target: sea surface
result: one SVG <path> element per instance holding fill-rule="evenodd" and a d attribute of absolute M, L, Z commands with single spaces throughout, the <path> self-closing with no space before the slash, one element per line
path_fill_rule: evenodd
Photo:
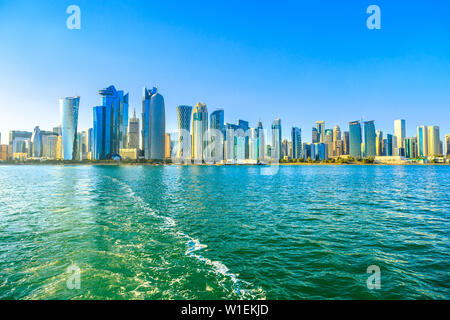
<path fill-rule="evenodd" d="M 0 166 L 0 299 L 450 299 L 450 166 L 281 166 L 275 175 L 264 175 L 259 166 Z M 368 289 L 368 266 L 377 266 L 380 270 L 380 289 Z"/>

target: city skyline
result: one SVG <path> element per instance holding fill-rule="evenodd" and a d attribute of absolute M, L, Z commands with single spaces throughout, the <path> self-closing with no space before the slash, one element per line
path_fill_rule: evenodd
<path fill-rule="evenodd" d="M 267 129 L 275 118 L 284 119 L 282 138 L 290 138 L 290 127 L 301 127 L 304 140 L 309 140 L 314 121 L 323 120 L 331 128 L 337 124 L 343 128 L 352 120 L 375 120 L 377 130 L 393 133 L 393 119 L 407 119 L 406 137 L 414 136 L 418 125 L 440 125 L 440 141 L 450 130 L 450 122 L 436 119 L 449 119 L 450 47 L 450 23 L 445 15 L 449 6 L 448 2 L 437 2 L 432 9 L 424 5 L 424 1 L 409 2 L 407 7 L 379 0 L 383 18 L 381 30 L 369 30 L 365 27 L 367 4 L 353 4 L 343 7 L 330 1 L 326 13 L 319 4 L 299 4 L 289 1 L 279 8 L 262 4 L 257 7 L 240 3 L 238 12 L 219 13 L 225 6 L 219 3 L 195 3 L 191 5 L 139 2 L 132 7 L 117 5 L 102 6 L 98 3 L 79 2 L 83 18 L 81 30 L 68 30 L 65 25 L 67 5 L 44 2 L 17 1 L 0 4 L 0 34 L 4 41 L 0 59 L 3 76 L 0 80 L 0 127 L 2 143 L 7 143 L 9 130 L 31 130 L 38 125 L 44 131 L 59 125 L 58 98 L 68 96 L 80 96 L 79 128 L 92 128 L 92 107 L 101 104 L 96 89 L 112 84 L 130 93 L 129 108 L 141 114 L 141 89 L 154 83 L 164 90 L 167 132 L 176 131 L 176 105 L 194 105 L 199 101 L 205 102 L 210 110 L 227 109 L 226 120 L 246 119 L 254 128 L 260 118 Z M 195 16 L 201 16 L 205 23 L 195 24 Z M 141 40 L 150 33 L 149 45 Z M 268 22 L 267 16 L 273 16 L 275 20 Z M 99 11 L 103 19 L 98 21 Z"/>

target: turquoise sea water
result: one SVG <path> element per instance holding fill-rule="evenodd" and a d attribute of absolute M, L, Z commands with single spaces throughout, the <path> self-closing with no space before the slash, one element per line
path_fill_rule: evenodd
<path fill-rule="evenodd" d="M 450 299 L 450 166 L 281 166 L 277 175 L 261 175 L 260 167 L 234 166 L 225 167 L 137 166 L 0 166 L 0 299 L 312 299 Z M 381 269 L 381 289 L 369 290 L 366 285 L 367 267 L 375 264 Z M 72 274 L 67 272 L 68 266 L 80 267 L 80 289 L 68 289 L 67 282 Z"/>

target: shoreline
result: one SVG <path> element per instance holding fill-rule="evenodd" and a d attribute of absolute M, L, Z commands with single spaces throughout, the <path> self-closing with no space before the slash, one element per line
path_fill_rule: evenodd
<path fill-rule="evenodd" d="M 269 164 L 187 164 L 165 163 L 126 163 L 120 162 L 116 163 L 100 162 L 96 163 L 92 162 L 57 163 L 35 162 L 22 162 L 18 163 L 4 162 L 5 163 L 0 162 L 0 166 L 194 166 L 192 167 L 201 166 L 214 166 L 218 167 L 235 166 L 263 166 L 261 167 L 272 166 Z M 279 163 L 280 166 L 448 166 L 450 163 Z"/>

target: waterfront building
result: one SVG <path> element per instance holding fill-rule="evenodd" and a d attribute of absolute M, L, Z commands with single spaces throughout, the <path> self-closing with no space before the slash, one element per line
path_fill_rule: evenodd
<path fill-rule="evenodd" d="M 31 153 L 31 157 L 36 158 L 40 158 L 42 155 L 42 141 L 41 132 L 39 126 L 36 126 L 34 129 L 31 139 L 31 146 L 32 150 Z"/>
<path fill-rule="evenodd" d="M 59 126 L 55 127 L 54 126 L 52 130 L 53 132 L 54 133 L 60 136 L 62 135 L 61 126 L 60 124 Z"/>
<path fill-rule="evenodd" d="M 259 120 L 257 127 L 258 144 L 259 146 L 258 155 L 258 159 L 261 163 L 262 162 L 265 160 L 265 134 L 263 128 L 262 122 L 260 121 Z"/>
<path fill-rule="evenodd" d="M 441 154 L 440 151 L 440 133 L 439 126 L 429 126 L 428 129 L 428 156 L 437 156 Z"/>
<path fill-rule="evenodd" d="M 272 155 L 272 150 L 271 145 L 266 145 L 266 157 L 269 159 L 271 159 Z"/>
<path fill-rule="evenodd" d="M 312 143 L 318 143 L 320 140 L 319 134 L 317 128 L 313 127 L 312 130 Z"/>
<path fill-rule="evenodd" d="M 350 150 L 350 144 L 349 133 L 348 131 L 344 131 L 343 134 L 343 155 L 348 155 Z"/>
<path fill-rule="evenodd" d="M 222 109 L 217 109 L 210 114 L 210 137 L 208 137 L 209 144 L 208 149 L 208 154 L 214 162 L 221 161 L 223 160 L 224 148 L 225 131 L 224 110 Z"/>
<path fill-rule="evenodd" d="M 120 149 L 119 154 L 121 159 L 124 160 L 136 160 L 138 157 L 139 149 L 137 148 L 127 148 L 125 149 Z"/>
<path fill-rule="evenodd" d="M 332 155 L 333 155 L 333 130 L 331 129 L 325 129 L 325 135 L 323 143 L 327 144 L 326 145 L 327 151 L 327 156 Z"/>
<path fill-rule="evenodd" d="M 118 91 L 114 86 L 110 86 L 104 89 L 99 90 L 99 94 L 102 98 L 102 105 L 93 108 L 93 120 L 94 118 L 92 137 L 92 145 L 93 159 L 98 160 L 111 159 L 119 155 L 120 149 L 128 147 L 128 93 L 124 95 L 124 91 Z"/>
<path fill-rule="evenodd" d="M 191 120 L 192 110 L 192 106 L 182 105 L 176 106 L 177 116 L 177 125 L 178 129 L 177 146 L 177 158 L 182 159 L 191 159 L 191 145 L 192 139 L 190 133 Z"/>
<path fill-rule="evenodd" d="M 133 117 L 132 117 L 129 122 L 128 143 L 127 149 L 139 149 L 139 138 L 140 122 L 139 118 L 136 117 L 136 110 L 134 109 Z"/>
<path fill-rule="evenodd" d="M 336 141 L 341 140 L 341 132 L 340 127 L 336 124 L 334 128 L 333 129 L 333 141 Z"/>
<path fill-rule="evenodd" d="M 391 134 L 387 134 L 386 137 L 387 138 L 383 140 L 383 156 L 393 156 L 393 137 Z"/>
<path fill-rule="evenodd" d="M 171 157 L 171 140 L 170 133 L 166 133 L 165 136 L 165 159 L 170 159 Z"/>
<path fill-rule="evenodd" d="M 203 157 L 206 144 L 206 134 L 208 127 L 208 112 L 206 104 L 198 102 L 193 111 L 192 126 L 192 157 L 195 162 L 200 163 L 203 161 Z"/>
<path fill-rule="evenodd" d="M 316 159 L 323 161 L 328 159 L 328 148 L 326 143 L 319 143 L 317 144 L 316 145 Z"/>
<path fill-rule="evenodd" d="M 12 154 L 17 153 L 27 153 L 27 154 L 31 153 L 31 137 L 33 133 L 32 132 L 22 131 L 18 131 L 14 130 L 9 132 L 9 144 L 11 151 Z"/>
<path fill-rule="evenodd" d="M 271 158 L 274 160 L 280 160 L 281 158 L 281 148 L 282 134 L 281 121 L 278 117 L 278 119 L 274 120 L 272 124 L 272 141 Z"/>
<path fill-rule="evenodd" d="M 418 156 L 421 157 L 427 157 L 428 155 L 428 131 L 427 126 L 420 126 L 418 127 L 417 128 L 417 138 Z"/>
<path fill-rule="evenodd" d="M 450 155 L 450 134 L 446 134 L 448 135 L 445 135 L 445 139 L 446 151 L 446 156 L 449 157 Z"/>
<path fill-rule="evenodd" d="M 312 159 L 311 150 L 311 144 L 307 143 L 303 143 L 302 149 L 303 151 L 303 158 L 306 162 L 308 159 Z"/>
<path fill-rule="evenodd" d="M 334 153 L 333 151 L 334 156 L 340 157 L 340 156 L 344 155 L 344 145 L 343 140 L 337 140 L 333 142 L 334 144 Z"/>
<path fill-rule="evenodd" d="M 382 153 L 383 147 L 382 149 L 383 143 L 383 132 L 379 130 L 376 130 L 376 156 L 382 156 L 383 151 Z"/>
<path fill-rule="evenodd" d="M 403 148 L 405 147 L 404 142 L 404 140 L 406 136 L 406 121 L 402 119 L 398 119 L 400 120 L 394 120 L 394 135 L 396 138 L 396 144 L 394 147 L 397 149 Z M 395 155 L 399 155 L 401 152 L 397 151 L 396 153 L 395 151 Z"/>
<path fill-rule="evenodd" d="M 142 141 L 145 160 L 163 160 L 165 153 L 165 105 L 163 96 L 162 96 L 155 87 L 150 90 L 144 87 L 143 91 L 142 110 L 143 110 L 142 119 L 143 124 L 142 129 Z"/>
<path fill-rule="evenodd" d="M 57 134 L 52 131 L 41 131 L 41 136 L 42 152 L 41 156 L 42 158 L 51 159 L 56 159 L 57 152 L 57 148 L 58 134 Z"/>
<path fill-rule="evenodd" d="M 361 126 L 359 121 L 353 121 L 349 123 L 349 155 L 355 158 L 360 159 L 361 157 L 361 145 L 362 141 L 361 136 Z"/>
<path fill-rule="evenodd" d="M 281 158 L 285 158 L 289 157 L 289 144 L 287 139 L 283 139 L 282 142 L 282 153 Z"/>
<path fill-rule="evenodd" d="M 0 145 L 0 161 L 7 161 L 9 158 L 9 146 L 7 145 Z"/>
<path fill-rule="evenodd" d="M 319 142 L 324 142 L 325 136 L 325 126 L 324 121 L 316 121 L 316 125 L 317 131 L 318 132 Z"/>
<path fill-rule="evenodd" d="M 76 96 L 77 97 L 68 97 L 60 99 L 61 130 L 62 142 L 62 146 L 63 160 L 75 160 L 77 152 L 77 135 L 78 121 L 79 105 L 80 97 Z"/>
<path fill-rule="evenodd" d="M 238 130 L 238 126 L 234 124 L 228 123 L 225 126 L 226 133 L 225 148 L 224 148 L 225 153 L 224 157 L 228 164 L 229 163 L 234 163 L 234 160 L 235 162 L 237 158 L 236 151 L 236 131 Z"/>
<path fill-rule="evenodd" d="M 410 138 L 406 138 L 405 141 L 404 146 L 405 144 L 405 157 L 411 159 L 417 158 L 417 139 L 416 137 L 412 137 Z"/>
<path fill-rule="evenodd" d="M 377 155 L 376 150 L 376 137 L 375 126 L 374 121 L 365 121 L 364 124 L 364 139 L 365 153 L 365 157 L 374 157 Z"/>
<path fill-rule="evenodd" d="M 300 159 L 302 156 L 302 146 L 301 129 L 296 127 L 293 127 L 291 131 L 292 151 L 292 158 L 296 159 Z"/>
<path fill-rule="evenodd" d="M 248 159 L 249 157 L 249 138 L 248 133 L 249 135 L 248 129 L 249 131 L 249 122 L 244 120 L 238 119 L 237 123 L 239 130 L 240 128 L 243 132 L 245 137 L 245 147 L 244 145 L 245 151 L 245 159 Z"/>

